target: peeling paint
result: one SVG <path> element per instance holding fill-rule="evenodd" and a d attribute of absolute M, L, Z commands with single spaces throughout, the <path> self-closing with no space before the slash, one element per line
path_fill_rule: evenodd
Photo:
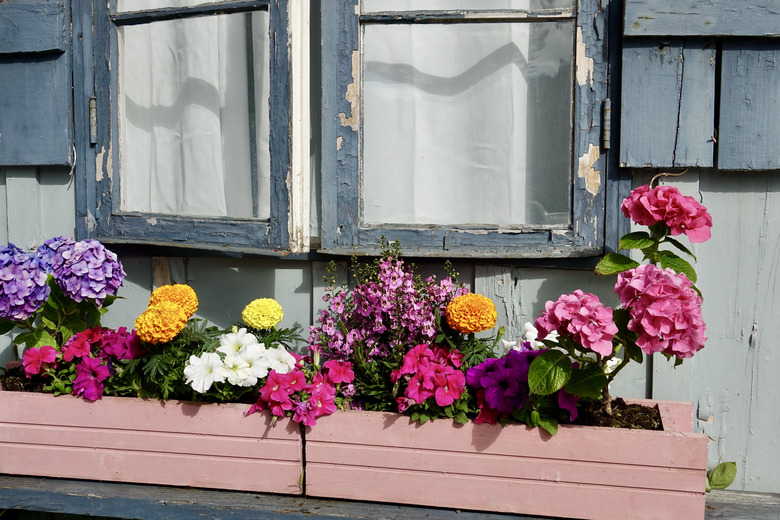
<path fill-rule="evenodd" d="M 98 182 L 102 181 L 103 177 L 103 170 L 102 166 L 105 149 L 101 147 L 101 150 L 96 154 L 95 159 L 95 163 L 96 181 Z"/>
<path fill-rule="evenodd" d="M 342 126 L 348 126 L 357 132 L 360 119 L 359 114 L 359 110 L 360 106 L 359 101 L 359 51 L 355 50 L 352 54 L 352 73 L 353 81 L 347 86 L 345 98 L 351 105 L 351 114 L 348 118 L 345 113 L 339 113 Z"/>
<path fill-rule="evenodd" d="M 337 139 L 337 150 L 341 150 L 343 142 L 343 136 L 338 136 Z"/>
<path fill-rule="evenodd" d="M 600 156 L 600 148 L 590 143 L 588 152 L 579 158 L 578 163 L 578 177 L 585 179 L 585 187 L 587 192 L 593 195 L 597 194 L 600 188 L 601 184 L 600 170 L 593 169 L 593 166 Z"/>
<path fill-rule="evenodd" d="M 157 219 L 153 217 L 151 218 L 149 218 L 145 219 L 148 225 L 153 226 L 157 224 Z"/>
<path fill-rule="evenodd" d="M 583 39 L 582 28 L 578 26 L 577 28 L 576 41 L 576 75 L 578 85 L 583 86 L 589 84 L 592 88 L 594 79 L 594 60 L 586 55 L 586 47 Z"/>

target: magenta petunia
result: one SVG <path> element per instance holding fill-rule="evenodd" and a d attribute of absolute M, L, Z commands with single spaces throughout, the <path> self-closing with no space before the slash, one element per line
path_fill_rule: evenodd
<path fill-rule="evenodd" d="M 325 362 L 323 366 L 327 371 L 327 377 L 330 383 L 335 384 L 346 383 L 350 383 L 354 380 L 355 375 L 352 369 L 352 363 L 343 361 L 331 360 Z"/>
<path fill-rule="evenodd" d="M 80 396 L 89 401 L 96 401 L 102 397 L 104 387 L 103 383 L 110 375 L 110 371 L 108 367 L 103 364 L 101 360 L 88 357 L 84 357 L 76 368 L 76 377 L 73 383 L 73 395 Z"/>

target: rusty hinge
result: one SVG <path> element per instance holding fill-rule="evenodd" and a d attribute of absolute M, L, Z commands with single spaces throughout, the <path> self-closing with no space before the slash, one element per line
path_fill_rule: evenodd
<path fill-rule="evenodd" d="M 90 144 L 97 144 L 97 126 L 96 103 L 96 97 L 90 97 L 89 102 L 89 126 Z"/>
<path fill-rule="evenodd" d="M 610 98 L 605 98 L 602 107 L 602 135 L 601 137 L 603 150 L 609 150 L 611 143 L 611 102 Z"/>

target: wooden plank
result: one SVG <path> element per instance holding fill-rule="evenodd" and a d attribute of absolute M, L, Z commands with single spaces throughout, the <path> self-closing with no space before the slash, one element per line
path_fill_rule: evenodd
<path fill-rule="evenodd" d="M 0 118 L 0 165 L 69 165 L 71 161 L 72 132 L 72 120 L 69 54 L 64 53 L 53 57 L 49 55 L 0 55 L 0 90 L 3 96 L 3 114 Z"/>
<path fill-rule="evenodd" d="M 624 41 L 623 57 L 620 164 L 625 167 L 709 167 L 713 164 L 715 84 L 715 46 L 710 40 L 673 40 L 664 42 Z"/>
<path fill-rule="evenodd" d="M 24 250 L 31 250 L 41 244 L 40 237 L 41 224 L 39 187 L 36 168 L 26 167 L 12 168 L 5 168 L 6 174 L 8 233 L 8 241 L 13 243 L 18 247 Z"/>
<path fill-rule="evenodd" d="M 64 2 L 34 2 L 32 3 L 0 3 L 0 54 L 34 53 L 52 51 L 64 52 L 66 48 L 66 39 L 67 17 Z"/>
<path fill-rule="evenodd" d="M 625 0 L 625 12 L 624 35 L 630 36 L 780 36 L 780 11 L 775 0 L 709 0 L 705 2 L 698 0 L 676 0 L 672 2 L 665 0 Z"/>
<path fill-rule="evenodd" d="M 723 42 L 720 106 L 718 165 L 719 169 L 764 170 L 780 168 L 780 83 L 780 43 L 776 40 L 729 40 Z"/>

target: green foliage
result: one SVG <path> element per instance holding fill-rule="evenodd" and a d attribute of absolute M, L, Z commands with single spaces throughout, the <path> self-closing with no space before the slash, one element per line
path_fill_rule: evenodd
<path fill-rule="evenodd" d="M 595 272 L 600 275 L 611 275 L 626 271 L 633 268 L 637 267 L 639 263 L 619 253 L 609 253 L 596 265 Z"/>
<path fill-rule="evenodd" d="M 591 363 L 579 368 L 573 369 L 569 379 L 564 388 L 567 393 L 583 398 L 588 399 L 597 400 L 601 397 L 603 388 L 608 384 L 608 378 L 602 369 L 595 364 Z"/>
<path fill-rule="evenodd" d="M 661 267 L 673 269 L 675 272 L 685 274 L 693 283 L 697 283 L 697 275 L 692 265 L 688 262 L 677 255 L 669 251 L 660 251 L 658 254 Z"/>
<path fill-rule="evenodd" d="M 645 249 L 655 245 L 655 240 L 646 232 L 635 232 L 624 235 L 620 240 L 619 243 L 619 249 Z"/>
<path fill-rule="evenodd" d="M 725 489 L 731 485 L 736 478 L 737 470 L 736 462 L 727 461 L 721 463 L 708 473 L 706 485 L 706 492 L 709 492 L 713 489 Z"/>
<path fill-rule="evenodd" d="M 144 355 L 129 361 L 118 367 L 118 373 L 105 388 L 105 395 L 134 396 L 145 398 L 195 400 L 203 400 L 204 396 L 193 391 L 191 387 L 184 382 L 183 371 L 187 361 L 193 355 L 198 356 L 204 352 L 215 350 L 219 343 L 219 336 L 226 331 L 213 326 L 208 326 L 208 321 L 201 319 L 190 319 L 184 329 L 169 343 L 154 345 L 146 345 L 149 351 Z"/>
<path fill-rule="evenodd" d="M 528 382 L 530 393 L 544 396 L 549 395 L 563 388 L 569 379 L 572 371 L 572 363 L 570 358 L 563 352 L 559 350 L 548 350 L 539 356 L 531 363 L 528 374 Z"/>

